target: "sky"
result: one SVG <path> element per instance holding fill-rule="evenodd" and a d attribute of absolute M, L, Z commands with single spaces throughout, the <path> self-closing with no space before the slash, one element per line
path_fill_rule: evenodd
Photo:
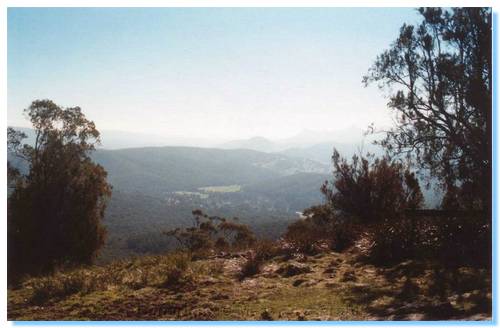
<path fill-rule="evenodd" d="M 87 117 L 95 122 L 99 130 L 116 130 L 167 136 L 229 140 L 261 136 L 272 139 L 290 138 L 304 130 L 319 131 L 340 131 L 356 128 L 363 129 L 372 122 L 378 127 L 388 127 L 392 121 L 384 93 L 375 86 L 364 87 L 361 80 L 378 55 L 394 41 L 402 24 L 419 22 L 418 12 L 412 8 L 14 8 L 8 8 L 8 126 L 30 126 L 22 111 L 35 99 L 50 99 L 63 107 L 80 106 Z"/>

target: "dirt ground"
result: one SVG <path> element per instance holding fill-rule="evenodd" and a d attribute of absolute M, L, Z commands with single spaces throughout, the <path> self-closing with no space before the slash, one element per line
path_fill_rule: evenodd
<path fill-rule="evenodd" d="M 147 287 L 135 290 L 112 285 L 106 290 L 93 292 L 85 295 L 75 294 L 61 300 L 50 300 L 42 305 L 34 305 L 29 302 L 31 290 L 27 289 L 8 290 L 8 320 L 336 320 L 491 320 L 491 277 L 485 269 L 459 268 L 453 271 L 440 269 L 428 263 L 409 261 L 390 267 L 378 267 L 359 261 L 360 249 L 355 247 L 344 253 L 328 252 L 311 257 L 301 257 L 291 260 L 276 258 L 266 263 L 259 274 L 242 280 L 238 279 L 240 268 L 245 259 L 241 256 L 203 260 L 194 263 L 199 272 L 195 281 L 176 288 L 159 288 Z M 299 268 L 298 272 L 289 269 Z"/>

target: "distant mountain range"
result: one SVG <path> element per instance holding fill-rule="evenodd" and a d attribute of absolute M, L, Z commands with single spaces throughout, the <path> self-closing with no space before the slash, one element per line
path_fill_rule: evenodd
<path fill-rule="evenodd" d="M 273 178 L 293 175 L 299 173 L 311 173 L 326 174 L 329 170 L 327 165 L 307 159 L 290 157 L 280 154 L 273 154 L 244 149 L 229 150 L 221 149 L 186 147 L 148 147 L 144 148 L 132 148 L 113 150 L 98 150 L 91 156 L 107 170 L 110 182 L 121 190 L 138 191 L 145 193 L 159 193 L 179 191 L 195 191 L 199 188 L 207 186 L 240 185 L 255 183 Z"/>
<path fill-rule="evenodd" d="M 381 150 L 371 144 L 375 136 L 364 137 L 361 129 L 353 127 L 352 129 L 348 129 L 336 131 L 318 131 L 304 130 L 295 136 L 288 138 L 272 140 L 259 136 L 246 139 L 235 140 L 224 142 L 209 139 L 178 137 L 168 137 L 150 134 L 109 130 L 101 130 L 101 144 L 96 148 L 101 149 L 112 150 L 130 148 L 140 148 L 169 146 L 186 147 L 232 149 L 243 149 L 269 153 L 277 153 L 282 155 L 311 160 L 329 165 L 334 147 L 344 156 L 350 157 L 355 153 L 370 151 L 380 154 Z M 28 138 L 25 142 L 32 143 L 34 139 L 33 129 L 28 128 L 16 127 L 14 128 L 27 134 Z"/>
<path fill-rule="evenodd" d="M 256 137 L 248 139 L 233 141 L 219 145 L 224 149 L 246 149 L 264 152 L 281 154 L 289 157 L 300 158 L 312 160 L 326 165 L 330 165 L 334 149 L 337 149 L 342 156 L 350 158 L 352 155 L 369 152 L 379 155 L 383 155 L 383 150 L 379 147 L 372 144 L 373 137 L 369 138 L 363 142 L 362 140 L 357 144 L 342 143 L 334 141 L 326 141 L 309 144 L 300 144 L 292 142 L 274 142 L 261 137 Z"/>
<path fill-rule="evenodd" d="M 298 149 L 314 147 L 318 145 L 330 145 L 330 148 L 337 147 L 355 149 L 363 143 L 370 143 L 373 138 L 364 136 L 362 130 L 353 127 L 352 129 L 335 131 L 318 131 L 304 130 L 293 137 L 275 140 L 271 140 L 258 136 L 247 139 L 235 140 L 218 145 L 217 148 L 232 149 L 249 149 L 266 152 L 281 152 L 290 149 Z"/>

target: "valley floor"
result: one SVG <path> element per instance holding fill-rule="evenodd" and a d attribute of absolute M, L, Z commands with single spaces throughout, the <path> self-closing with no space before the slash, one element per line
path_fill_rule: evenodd
<path fill-rule="evenodd" d="M 461 268 L 453 272 L 444 272 L 426 264 L 409 261 L 390 267 L 378 267 L 358 261 L 359 249 L 355 247 L 344 253 L 329 252 L 310 257 L 285 261 L 277 258 L 266 263 L 259 274 L 240 281 L 237 276 L 244 259 L 241 255 L 223 258 L 219 257 L 192 262 L 196 265 L 196 280 L 176 290 L 149 286 L 135 290 L 116 286 L 84 295 L 76 293 L 61 300 L 49 301 L 42 305 L 33 305 L 28 300 L 32 292 L 27 288 L 8 291 L 8 320 L 491 320 L 491 294 L 489 273 L 484 270 Z M 291 265 L 310 271 L 298 274 L 281 269 Z"/>

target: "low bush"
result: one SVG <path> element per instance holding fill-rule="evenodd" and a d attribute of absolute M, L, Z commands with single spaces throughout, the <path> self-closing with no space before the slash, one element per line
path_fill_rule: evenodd
<path fill-rule="evenodd" d="M 49 300 L 57 300 L 81 292 L 88 292 L 91 288 L 90 277 L 83 271 L 78 271 L 68 274 L 62 274 L 54 276 L 43 277 L 36 279 L 32 282 L 31 287 L 34 290 L 30 300 L 34 304 L 43 304 Z"/>
<path fill-rule="evenodd" d="M 468 265 L 490 267 L 492 258 L 491 227 L 487 219 L 481 216 L 475 216 L 459 217 L 449 216 L 449 217 L 434 219 L 427 224 L 432 227 L 434 238 L 432 239 L 422 236 L 421 239 L 425 242 L 428 252 L 442 263 L 448 266 L 454 267 L 458 267 L 462 265 Z"/>
<path fill-rule="evenodd" d="M 325 227 L 320 227 L 310 220 L 305 219 L 301 219 L 289 225 L 286 232 L 284 236 L 285 240 L 291 244 L 292 248 L 295 252 L 312 255 L 316 253 L 317 247 L 316 249 L 315 244 L 326 238 Z"/>
<path fill-rule="evenodd" d="M 248 277 L 254 276 L 254 275 L 259 273 L 261 269 L 262 264 L 264 263 L 264 259 L 260 257 L 256 256 L 256 254 L 255 253 L 251 253 L 251 255 L 247 257 L 246 261 L 244 263 L 241 268 L 239 276 L 239 280 L 243 280 Z"/>
<path fill-rule="evenodd" d="M 371 262 L 381 264 L 391 264 L 413 257 L 415 254 L 414 231 L 412 231 L 411 226 L 407 220 L 402 219 L 398 221 L 389 221 L 377 224 L 373 229 L 373 243 L 369 253 Z"/>
<path fill-rule="evenodd" d="M 332 223 L 330 235 L 330 248 L 337 252 L 341 252 L 347 249 L 352 246 L 358 237 L 360 233 L 360 226 L 349 222 L 340 222 L 339 221 Z"/>
<path fill-rule="evenodd" d="M 283 252 L 280 246 L 275 242 L 270 240 L 264 239 L 260 240 L 258 240 L 255 244 L 253 248 L 257 257 L 260 258 L 265 261 L 269 260 L 273 258 L 282 254 Z"/>
<path fill-rule="evenodd" d="M 242 280 L 246 278 L 254 275 L 260 272 L 263 264 L 267 261 L 277 256 L 282 254 L 283 252 L 279 245 L 275 242 L 267 240 L 260 240 L 255 243 L 253 248 L 248 253 L 248 255 L 244 263 L 241 268 L 239 276 L 240 280 Z"/>
<path fill-rule="evenodd" d="M 352 221 L 356 221 L 363 224 L 383 223 L 388 220 L 398 220 L 405 209 L 415 209 L 421 207 L 424 199 L 417 179 L 414 173 L 410 172 L 409 166 L 386 157 L 380 158 L 373 158 L 370 154 L 365 157 L 354 155 L 350 162 L 341 156 L 335 149 L 332 158 L 334 169 L 333 175 L 335 180 L 331 183 L 327 182 L 322 187 L 322 192 L 325 196 L 328 204 L 336 214 L 340 214 L 340 217 L 347 217 Z"/>
<path fill-rule="evenodd" d="M 370 252 L 370 258 L 372 262 L 382 264 L 393 263 L 407 259 L 433 259 L 439 262 L 444 267 L 476 266 L 487 267 L 491 266 L 491 229 L 484 219 L 477 217 L 420 217 L 411 219 L 403 216 L 398 220 L 393 220 L 374 225 L 372 229 L 373 245 Z"/>
<path fill-rule="evenodd" d="M 304 211 L 305 218 L 297 221 L 289 225 L 284 236 L 285 241 L 290 244 L 293 251 L 301 254 L 313 255 L 328 248 L 337 251 L 342 251 L 353 245 L 354 242 L 358 235 L 358 226 L 345 218 L 343 219 L 334 214 L 331 208 L 327 205 L 322 205 L 309 208 Z"/>
<path fill-rule="evenodd" d="M 245 249 L 252 246 L 256 240 L 255 235 L 251 229 L 247 225 L 237 222 L 238 218 L 233 218 L 232 220 L 216 216 L 209 216 L 202 211 L 198 209 L 192 211 L 193 219 L 192 218 L 193 226 L 186 228 L 178 228 L 163 232 L 165 235 L 174 238 L 178 243 L 181 249 L 191 253 L 196 257 L 202 259 L 215 251 L 240 250 Z"/>
<path fill-rule="evenodd" d="M 120 288 L 139 289 L 148 286 L 167 288 L 177 288 L 190 281 L 192 274 L 190 270 L 191 257 L 186 253 L 177 252 L 161 256 L 149 256 L 131 260 L 117 261 L 106 266 L 89 269 L 79 269 L 57 272 L 49 276 L 29 279 L 22 284 L 33 291 L 29 301 L 35 304 L 43 304 L 51 300 L 56 301 L 74 294 L 86 294 L 106 290 L 112 286 L 116 286 Z"/>

